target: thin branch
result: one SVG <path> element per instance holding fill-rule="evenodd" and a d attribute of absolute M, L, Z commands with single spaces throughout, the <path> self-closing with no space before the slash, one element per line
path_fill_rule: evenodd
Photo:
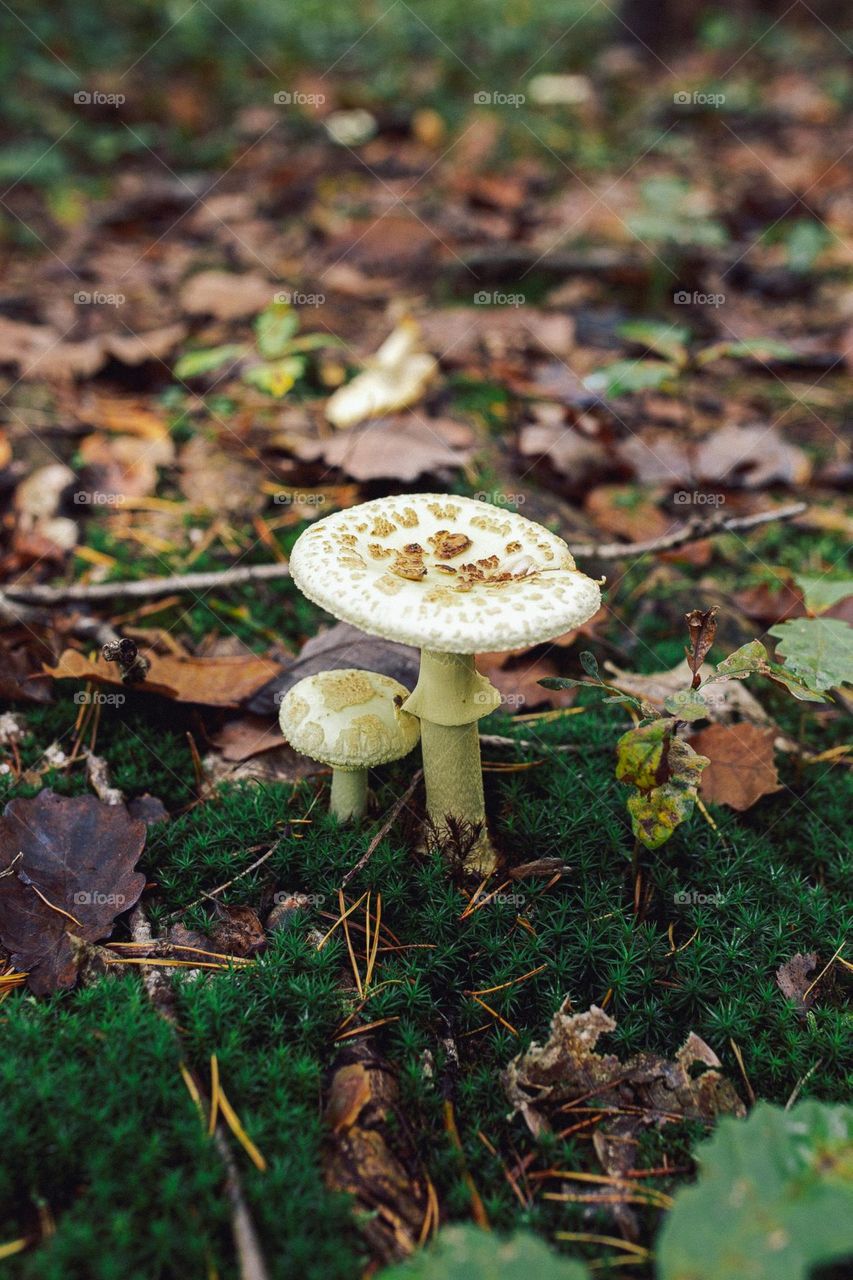
<path fill-rule="evenodd" d="M 570 546 L 573 554 L 583 557 L 603 559 L 619 559 L 674 549 L 719 533 L 746 530 L 775 521 L 794 518 L 807 510 L 807 504 L 802 502 L 744 517 L 727 517 L 720 511 L 706 517 L 696 517 L 680 528 L 655 539 L 644 542 L 599 544 L 578 544 Z"/>
<path fill-rule="evenodd" d="M 7 602 L 25 601 L 34 604 L 52 605 L 113 600 L 118 597 L 133 599 L 146 599 L 178 592 L 207 591 L 222 587 L 233 587 L 252 582 L 285 578 L 289 576 L 288 564 L 275 563 L 240 567 L 219 571 L 201 572 L 129 581 L 117 581 L 93 584 L 71 584 L 55 587 L 39 585 L 6 587 Z"/>

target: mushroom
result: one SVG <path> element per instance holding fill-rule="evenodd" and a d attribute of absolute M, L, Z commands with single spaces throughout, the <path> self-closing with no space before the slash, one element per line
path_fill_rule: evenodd
<path fill-rule="evenodd" d="M 551 639 L 587 621 L 600 607 L 600 585 L 577 570 L 567 545 L 547 529 L 519 515 L 476 500 L 443 494 L 392 495 L 340 511 L 313 523 L 296 541 L 290 560 L 291 576 L 303 593 L 332 614 L 369 633 L 421 647 L 421 665 L 417 687 L 402 706 L 420 720 L 428 815 L 439 834 L 448 834 L 448 817 L 469 825 L 479 833 L 465 859 L 469 870 L 485 875 L 494 870 L 495 858 L 486 826 L 477 721 L 500 704 L 500 693 L 474 668 L 474 653 L 527 647 Z"/>
<path fill-rule="evenodd" d="M 333 767 L 329 811 L 342 822 L 360 817 L 366 808 L 368 768 L 402 758 L 416 746 L 420 733 L 418 719 L 400 708 L 410 692 L 397 681 L 383 674 L 355 669 L 325 671 L 305 678 L 287 692 L 280 704 L 280 726 L 285 739 L 300 753 Z"/>

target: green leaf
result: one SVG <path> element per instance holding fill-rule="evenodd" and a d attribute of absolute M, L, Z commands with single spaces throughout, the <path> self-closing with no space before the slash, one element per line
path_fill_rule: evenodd
<path fill-rule="evenodd" d="M 594 372 L 585 379 L 585 385 L 592 392 L 606 398 L 612 398 L 649 389 L 659 389 L 677 373 L 672 364 L 654 360 L 621 360 Z"/>
<path fill-rule="evenodd" d="M 580 663 L 587 675 L 594 679 L 599 680 L 599 669 L 597 661 L 594 655 L 589 651 L 582 651 L 579 656 Z"/>
<path fill-rule="evenodd" d="M 179 358 L 174 368 L 174 374 L 180 380 L 192 379 L 214 371 L 229 363 L 234 363 L 247 354 L 246 348 L 240 345 L 229 344 L 214 348 L 190 352 Z"/>
<path fill-rule="evenodd" d="M 679 824 L 691 815 L 694 806 L 701 772 L 710 763 L 707 758 L 696 753 L 689 744 L 674 735 L 675 718 L 657 720 L 629 730 L 618 740 L 616 778 L 637 788 L 627 803 L 634 834 L 647 848 L 655 849 L 669 839 Z"/>
<path fill-rule="evenodd" d="M 289 304 L 281 302 L 271 304 L 260 313 L 255 321 L 255 328 L 257 347 L 260 354 L 265 360 L 277 360 L 288 352 L 290 343 L 299 327 L 299 320 L 296 313 Z"/>
<path fill-rule="evenodd" d="M 664 709 L 680 720 L 690 722 L 708 717 L 709 712 L 699 690 L 687 689 L 666 696 L 664 700 Z"/>
<path fill-rule="evenodd" d="M 329 347 L 344 347 L 345 345 L 342 341 L 331 334 L 325 333 L 312 333 L 296 337 L 289 343 L 288 350 L 293 353 L 300 352 L 306 352 Z"/>
<path fill-rule="evenodd" d="M 546 689 L 557 690 L 588 686 L 588 681 L 564 677 L 546 677 L 539 680 L 537 683 Z"/>
<path fill-rule="evenodd" d="M 560 1256 L 534 1235 L 521 1231 L 504 1238 L 470 1225 L 444 1227 L 433 1246 L 418 1251 L 406 1261 L 382 1272 L 382 1280 L 534 1280 L 589 1280 L 589 1273 L 583 1264 Z"/>
<path fill-rule="evenodd" d="M 810 613 L 821 614 L 843 599 L 853 595 L 853 579 L 833 579 L 795 574 L 796 584 L 802 589 L 806 606 Z"/>
<path fill-rule="evenodd" d="M 807 1280 L 816 1266 L 853 1253 L 853 1108 L 808 1100 L 788 1111 L 760 1101 L 745 1121 L 722 1117 L 712 1138 L 696 1149 L 700 1172 L 696 1185 L 679 1191 L 656 1244 L 659 1280 Z"/>
<path fill-rule="evenodd" d="M 768 663 L 762 673 L 775 683 L 785 688 L 798 700 L 816 702 L 831 702 L 832 698 L 828 694 L 817 692 L 791 671 L 778 664 Z"/>
<path fill-rule="evenodd" d="M 244 371 L 242 377 L 244 382 L 278 399 L 284 397 L 304 372 L 305 362 L 302 357 L 291 357 L 281 360 L 254 366 Z"/>
<path fill-rule="evenodd" d="M 675 364 L 681 365 L 687 360 L 690 331 L 687 327 L 652 321 L 634 321 L 619 326 L 618 333 L 629 340 L 650 350 Z"/>
<path fill-rule="evenodd" d="M 745 341 L 726 341 L 714 344 L 704 349 L 698 357 L 697 362 L 701 367 L 723 357 L 755 361 L 761 363 L 769 363 L 774 361 L 797 362 L 803 357 L 790 345 L 771 338 L 758 338 Z"/>
<path fill-rule="evenodd" d="M 785 666 L 809 688 L 818 692 L 853 681 L 853 629 L 842 620 L 819 618 L 797 618 L 769 627 L 769 633 L 778 639 L 777 650 L 785 659 Z"/>
<path fill-rule="evenodd" d="M 768 657 L 766 647 L 759 640 L 753 640 L 742 646 L 736 650 L 716 666 L 716 674 L 708 678 L 705 683 L 715 682 L 727 678 L 743 679 L 750 675 L 761 671 L 765 665 Z"/>

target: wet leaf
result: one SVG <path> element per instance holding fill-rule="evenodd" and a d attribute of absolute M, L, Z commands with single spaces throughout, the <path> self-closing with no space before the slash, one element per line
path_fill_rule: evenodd
<path fill-rule="evenodd" d="M 145 885 L 145 877 L 133 871 L 145 844 L 146 823 L 130 818 L 123 804 L 108 805 L 93 796 L 62 797 L 47 789 L 31 799 L 15 799 L 6 806 L 0 828 L 0 943 L 10 954 L 14 968 L 29 973 L 28 984 L 36 994 L 45 994 L 74 985 L 83 956 L 82 946 L 110 936 L 116 917 L 135 905 Z"/>

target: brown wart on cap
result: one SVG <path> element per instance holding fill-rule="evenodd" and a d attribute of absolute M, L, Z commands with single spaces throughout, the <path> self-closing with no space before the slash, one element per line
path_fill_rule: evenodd
<path fill-rule="evenodd" d="M 366 808 L 368 768 L 401 758 L 415 747 L 420 735 L 418 719 L 400 708 L 410 692 L 397 681 L 380 673 L 351 669 L 326 671 L 307 677 L 294 686 L 281 701 L 279 722 L 285 738 L 298 752 L 333 767 L 329 810 L 341 822 L 360 817 Z"/>
<path fill-rule="evenodd" d="M 496 861 L 486 828 L 477 721 L 500 704 L 500 695 L 474 667 L 474 653 L 522 648 L 552 639 L 588 620 L 600 608 L 599 584 L 578 571 L 564 540 L 526 518 L 479 501 L 447 495 L 415 494 L 379 499 L 335 513 L 313 524 L 296 542 L 290 560 L 291 576 L 303 593 L 335 616 L 367 632 L 421 648 L 421 668 L 417 687 L 405 703 L 405 710 L 420 719 L 427 805 L 432 822 L 439 831 L 446 830 L 448 816 L 480 828 L 482 833 L 468 860 L 469 869 L 483 875 L 492 872 Z"/>

